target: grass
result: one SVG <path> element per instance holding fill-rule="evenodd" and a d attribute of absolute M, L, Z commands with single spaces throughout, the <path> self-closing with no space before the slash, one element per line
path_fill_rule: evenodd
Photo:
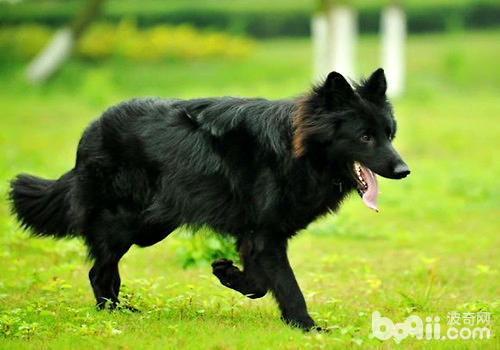
<path fill-rule="evenodd" d="M 176 250 L 185 243 L 178 233 L 149 249 L 132 248 L 122 261 L 123 299 L 143 312 L 97 312 L 86 275 L 90 267 L 83 244 L 77 240 L 56 240 L 31 238 L 20 230 L 9 214 L 6 201 L 7 181 L 20 171 L 55 178 L 73 165 L 76 143 L 85 125 L 111 104 L 132 96 L 151 95 L 187 97 L 214 95 L 260 95 L 273 98 L 295 95 L 308 88 L 310 73 L 310 48 L 307 40 L 277 40 L 260 43 L 253 54 L 246 60 L 174 62 L 137 65 L 125 62 L 108 61 L 96 65 L 72 60 L 47 87 L 31 87 L 22 82 L 22 64 L 4 60 L 0 66 L 0 145 L 2 152 L 0 159 L 0 267 L 0 349 L 105 348 L 141 349 L 145 348 L 228 349 L 253 348 L 271 349 L 390 348 L 497 348 L 498 336 L 488 340 L 417 340 L 410 337 L 398 343 L 393 340 L 379 341 L 371 336 L 371 312 L 376 311 L 398 323 L 411 314 L 441 317 L 441 329 L 446 329 L 447 312 L 491 312 L 493 333 L 498 328 L 499 302 L 499 214 L 500 164 L 494 152 L 499 149 L 500 80 L 498 31 L 448 35 L 412 36 L 408 43 L 408 93 L 394 104 L 400 126 L 395 144 L 412 168 L 411 177 L 399 182 L 381 179 L 380 214 L 375 214 L 365 208 L 356 196 L 352 196 L 337 215 L 320 219 L 290 242 L 290 258 L 314 319 L 332 332 L 306 334 L 281 324 L 275 303 L 269 295 L 255 302 L 219 285 L 207 265 L 183 269 Z M 375 37 L 360 38 L 359 71 L 366 74 L 377 66 L 378 43 Z"/>

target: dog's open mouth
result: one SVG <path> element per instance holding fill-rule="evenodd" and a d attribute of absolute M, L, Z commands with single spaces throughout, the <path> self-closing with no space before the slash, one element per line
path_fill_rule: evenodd
<path fill-rule="evenodd" d="M 378 212 L 377 203 L 378 189 L 378 185 L 376 177 L 374 173 L 370 169 L 355 161 L 353 164 L 353 175 L 355 180 L 356 180 L 358 192 L 366 206 Z"/>

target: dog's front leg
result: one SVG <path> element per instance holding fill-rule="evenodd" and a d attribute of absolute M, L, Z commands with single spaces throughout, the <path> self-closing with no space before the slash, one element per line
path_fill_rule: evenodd
<path fill-rule="evenodd" d="M 309 330 L 315 327 L 315 323 L 308 313 L 304 297 L 295 278 L 293 271 L 289 263 L 287 255 L 287 243 L 286 239 L 280 240 L 270 239 L 266 239 L 260 255 L 259 262 L 262 268 L 262 271 L 266 276 L 269 282 L 269 288 L 274 295 L 279 305 L 282 315 L 282 319 L 288 323 L 306 330 Z"/>
<path fill-rule="evenodd" d="M 253 242 L 250 237 L 242 239 L 239 243 L 238 248 L 241 262 L 243 265 L 243 271 L 236 267 L 231 260 L 225 259 L 218 259 L 212 263 L 213 273 L 220 281 L 223 285 L 239 292 L 252 299 L 263 297 L 267 292 L 268 288 L 266 278 L 261 272 L 256 259 L 258 252 L 255 251 Z"/>
<path fill-rule="evenodd" d="M 306 304 L 288 260 L 286 251 L 287 247 L 286 239 L 275 239 L 262 235 L 251 237 L 247 237 L 241 243 L 239 249 L 241 259 L 245 269 L 241 272 L 230 260 L 222 259 L 215 261 L 212 265 L 214 274 L 218 277 L 222 284 L 252 298 L 264 296 L 267 290 L 272 291 L 279 305 L 283 321 L 306 330 L 312 329 L 315 325 L 314 320 L 308 315 Z"/>

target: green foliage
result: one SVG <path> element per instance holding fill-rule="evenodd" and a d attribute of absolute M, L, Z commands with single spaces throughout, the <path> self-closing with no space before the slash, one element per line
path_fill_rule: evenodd
<path fill-rule="evenodd" d="M 187 229 L 183 229 L 179 232 L 180 238 L 177 243 L 176 253 L 184 268 L 196 266 L 209 266 L 215 260 L 221 258 L 231 259 L 236 263 L 240 260 L 235 249 L 236 240 L 233 237 L 220 235 L 207 228 L 201 228 L 192 232 Z"/>
<path fill-rule="evenodd" d="M 186 25 L 176 27 L 160 25 L 147 29 L 138 29 L 133 21 L 122 21 L 117 25 L 106 23 L 94 24 L 78 41 L 75 54 L 79 57 L 92 60 L 105 59 L 112 57 L 121 58 L 138 62 L 151 61 L 158 61 L 166 59 L 189 59 L 224 58 L 234 59 L 248 56 L 254 46 L 253 41 L 247 38 L 231 36 L 220 32 L 202 32 Z M 0 50 L 17 58 L 28 59 L 38 53 L 49 40 L 53 31 L 48 27 L 40 25 L 23 25 L 12 27 L 0 27 Z"/>
<path fill-rule="evenodd" d="M 49 41 L 53 31 L 47 27 L 34 24 L 28 24 L 17 27 L 0 27 L 0 51 L 2 51 L 4 55 L 11 55 L 18 58 L 29 58 L 35 56 L 44 46 Z"/>
<path fill-rule="evenodd" d="M 161 24 L 179 24 L 188 23 L 201 28 L 209 28 L 237 33 L 245 33 L 255 37 L 298 36 L 310 35 L 310 19 L 315 7 L 315 1 L 309 0 L 275 1 L 255 0 L 251 1 L 243 0 L 232 1 L 228 0 L 209 1 L 201 0 L 147 0 L 143 1 L 125 0 L 107 0 L 100 18 L 103 21 L 119 22 L 124 18 L 134 18 L 141 27 L 149 27 Z M 498 19 L 500 15 L 500 6 L 496 0 L 464 0 L 460 1 L 442 0 L 403 0 L 399 2 L 406 8 L 408 16 L 408 25 L 410 32 L 425 32 L 443 30 L 459 25 L 468 28 L 482 28 L 498 26 Z M 0 3 L 0 23 L 9 24 L 16 24 L 24 22 L 34 22 L 57 26 L 68 24 L 80 9 L 83 3 L 81 0 L 67 0 L 63 1 L 48 0 L 44 1 L 24 1 L 16 4 Z M 381 8 L 387 4 L 387 0 L 357 0 L 349 2 L 358 10 L 361 33 L 378 31 Z"/>

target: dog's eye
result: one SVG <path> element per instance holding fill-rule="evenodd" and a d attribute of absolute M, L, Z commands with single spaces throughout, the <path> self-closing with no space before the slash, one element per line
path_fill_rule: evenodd
<path fill-rule="evenodd" d="M 372 141 L 372 137 L 370 135 L 364 134 L 366 135 L 362 135 L 360 138 L 361 141 L 364 142 L 370 142 Z"/>

